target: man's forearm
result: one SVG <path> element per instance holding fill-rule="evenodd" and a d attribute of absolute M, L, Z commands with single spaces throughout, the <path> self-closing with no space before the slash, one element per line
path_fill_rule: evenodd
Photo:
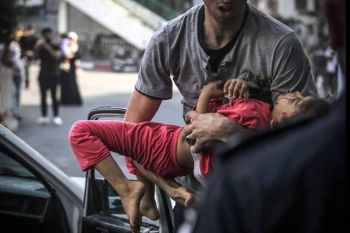
<path fill-rule="evenodd" d="M 130 98 L 127 109 L 125 114 L 124 121 L 133 122 L 137 123 L 140 122 L 148 121 L 152 120 L 152 119 L 157 111 L 161 103 L 161 100 L 149 97 L 144 95 L 135 89 Z"/>
<path fill-rule="evenodd" d="M 218 126 L 221 130 L 221 132 L 217 132 L 216 137 L 217 135 L 217 139 L 223 142 L 225 142 L 233 135 L 238 133 L 247 132 L 251 130 L 245 127 L 244 127 L 236 122 L 229 119 L 225 117 L 225 119 L 223 118 L 217 123 L 219 124 Z"/>

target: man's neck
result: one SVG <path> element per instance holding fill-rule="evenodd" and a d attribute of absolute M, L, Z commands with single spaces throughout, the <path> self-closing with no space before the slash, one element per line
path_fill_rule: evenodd
<path fill-rule="evenodd" d="M 241 16 L 236 20 L 228 22 L 219 22 L 209 15 L 207 11 L 205 11 L 204 16 L 205 14 L 204 27 L 204 34 L 203 36 L 205 45 L 209 48 L 215 50 L 219 49 L 223 47 L 227 44 L 235 37 L 238 32 L 240 28 L 242 23 L 243 23 L 245 10 L 243 10 Z"/>

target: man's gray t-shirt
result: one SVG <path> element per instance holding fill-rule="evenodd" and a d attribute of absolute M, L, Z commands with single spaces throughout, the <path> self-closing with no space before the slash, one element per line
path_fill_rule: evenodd
<path fill-rule="evenodd" d="M 183 97 L 182 103 L 186 106 L 185 111 L 190 110 L 196 103 L 201 87 L 207 80 L 216 79 L 230 79 L 235 78 L 240 74 L 246 72 L 254 74 L 250 76 L 260 79 L 255 81 L 271 91 L 273 100 L 280 93 L 297 90 L 305 94 L 316 94 L 316 88 L 311 74 L 309 61 L 294 31 L 275 19 L 259 11 L 253 6 L 248 4 L 249 8 L 247 18 L 234 47 L 224 58 L 220 64 L 218 73 L 210 72 L 209 57 L 200 45 L 198 38 L 198 14 L 204 5 L 200 4 L 192 8 L 184 14 L 176 18 L 160 29 L 154 34 L 145 52 L 141 63 L 138 81 L 136 83 L 135 88 L 142 93 L 149 96 L 162 99 L 168 99 L 172 97 L 172 78 Z"/>
<path fill-rule="evenodd" d="M 166 25 L 159 29 L 153 36 L 144 54 L 141 64 L 138 79 L 135 86 L 137 90 L 145 95 L 161 99 L 168 99 L 172 97 L 172 78 L 183 97 L 184 113 L 192 109 L 196 104 L 200 91 L 201 86 L 206 82 L 212 80 L 237 78 L 239 74 L 250 73 L 249 78 L 256 80 L 246 80 L 259 85 L 262 91 L 272 92 L 272 101 L 281 93 L 298 90 L 307 95 L 316 95 L 316 89 L 310 68 L 310 63 L 294 31 L 275 19 L 259 11 L 253 6 L 248 3 L 248 15 L 232 49 L 226 55 L 221 62 L 217 73 L 211 71 L 209 63 L 209 57 L 200 45 L 198 37 L 198 20 L 200 12 L 204 5 L 200 4 L 192 8 L 182 15 L 172 20 Z"/>

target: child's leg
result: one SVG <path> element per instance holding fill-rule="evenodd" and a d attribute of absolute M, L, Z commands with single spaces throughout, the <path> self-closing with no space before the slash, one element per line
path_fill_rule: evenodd
<path fill-rule="evenodd" d="M 137 179 L 141 182 L 142 182 L 145 188 L 145 191 L 143 196 L 140 202 L 140 208 L 139 208 L 141 216 L 145 216 L 153 220 L 158 220 L 159 218 L 159 212 L 157 208 L 154 196 L 154 183 L 151 182 L 144 177 L 140 175 L 137 175 Z"/>
<path fill-rule="evenodd" d="M 144 187 L 142 183 L 138 181 L 129 181 L 125 176 L 118 165 L 112 157 L 110 155 L 95 165 L 96 170 L 103 176 L 107 179 L 107 180 L 117 192 L 120 196 L 123 207 L 129 219 L 130 225 L 135 228 L 139 227 L 141 223 L 141 216 L 139 212 L 139 207 L 141 199 L 144 193 Z"/>
<path fill-rule="evenodd" d="M 178 202 L 187 207 L 188 206 L 192 204 L 195 199 L 195 195 L 191 192 L 185 187 L 180 185 L 176 182 L 173 180 L 169 179 L 165 179 L 159 176 L 158 176 L 152 172 L 145 169 L 139 164 L 135 161 L 135 166 L 143 176 L 153 183 L 156 184 L 164 191 L 173 199 L 177 202 Z"/>
<path fill-rule="evenodd" d="M 94 167 L 102 174 L 118 193 L 120 195 L 123 206 L 130 220 L 130 225 L 137 226 L 139 219 L 139 207 L 140 201 L 144 193 L 144 188 L 141 182 L 133 181 L 129 181 L 125 176 L 117 164 L 111 156 L 110 151 L 114 151 L 123 154 L 127 151 L 131 152 L 127 147 L 131 147 L 131 145 L 127 145 L 125 131 L 126 124 L 124 122 L 110 121 L 79 121 L 74 124 L 69 135 L 72 149 L 77 158 L 82 169 L 85 170 Z"/>

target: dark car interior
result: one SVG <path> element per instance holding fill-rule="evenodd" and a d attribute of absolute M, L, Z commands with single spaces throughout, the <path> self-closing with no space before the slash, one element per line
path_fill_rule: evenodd
<path fill-rule="evenodd" d="M 16 233 L 29 232 L 42 233 L 46 232 L 55 233 L 69 233 L 67 222 L 60 200 L 56 196 L 53 189 L 52 190 L 32 172 L 18 161 L 13 158 L 13 154 L 5 149 L 1 148 L 0 151 L 0 224 L 2 229 L 7 229 L 7 232 Z"/>

